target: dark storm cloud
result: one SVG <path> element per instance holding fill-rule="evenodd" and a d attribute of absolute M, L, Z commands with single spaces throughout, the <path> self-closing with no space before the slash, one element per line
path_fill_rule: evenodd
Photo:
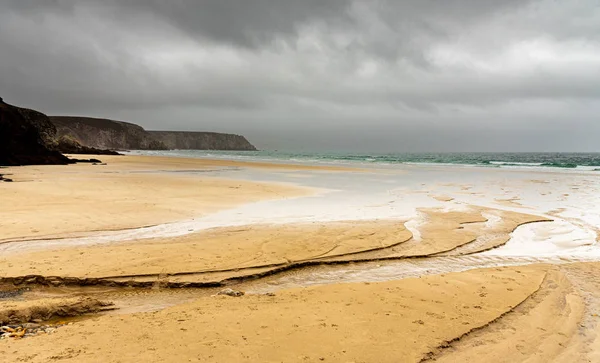
<path fill-rule="evenodd" d="M 342 136 L 341 144 L 356 145 L 352 133 L 363 135 L 364 148 L 398 148 L 399 142 L 416 150 L 415 139 L 447 150 L 470 143 L 471 147 L 517 148 L 510 142 L 475 142 L 487 138 L 486 130 L 493 129 L 496 135 L 520 134 L 512 140 L 531 140 L 522 145 L 543 148 L 556 137 L 561 148 L 582 147 L 583 135 L 598 131 L 596 115 L 600 109 L 600 6 L 596 0 L 553 1 L 431 0 L 216 0 L 212 1 L 106 0 L 11 0 L 0 2 L 0 95 L 9 101 L 56 114 L 75 114 L 120 118 L 158 129 L 209 129 L 247 133 L 267 147 L 276 146 L 274 139 L 287 140 L 288 147 L 333 145 Z M 574 124 L 585 132 L 562 140 L 563 130 Z M 542 138 L 532 130 L 546 127 Z M 307 134 L 305 130 L 320 134 L 318 139 Z"/>
<path fill-rule="evenodd" d="M 176 0 L 172 1 L 154 0 L 86 0 L 72 1 L 50 0 L 8 0 L 8 9 L 27 15 L 54 12 L 73 15 L 76 8 L 86 7 L 102 9 L 113 16 L 126 19 L 137 13 L 151 14 L 159 18 L 164 18 L 172 25 L 194 35 L 213 38 L 218 41 L 230 42 L 243 46 L 259 46 L 261 41 L 269 41 L 273 33 L 280 34 L 294 35 L 299 25 L 316 19 L 333 22 L 340 26 L 355 27 L 357 22 L 355 11 L 373 11 L 379 14 L 386 27 L 404 30 L 407 34 L 415 26 L 435 32 L 437 19 L 443 19 L 456 25 L 472 21 L 491 13 L 508 9 L 515 5 L 524 4 L 527 0 L 507 0 L 503 1 L 485 0 L 476 1 L 464 0 L 448 0 L 444 1 L 418 0 L 395 1 L 369 0 L 358 2 L 351 0 L 304 0 L 300 1 L 280 0 Z"/>
<path fill-rule="evenodd" d="M 217 41 L 230 42 L 237 45 L 248 47 L 259 47 L 272 41 L 274 36 L 294 37 L 299 27 L 306 22 L 317 21 L 329 23 L 334 27 L 351 30 L 368 20 L 361 17 L 373 11 L 381 19 L 380 31 L 388 34 L 375 34 L 363 44 L 366 50 L 386 57 L 396 57 L 402 53 L 398 50 L 411 50 L 411 33 L 429 33 L 433 36 L 443 36 L 446 30 L 437 26 L 437 20 L 441 18 L 452 20 L 454 26 L 458 26 L 489 13 L 504 9 L 515 4 L 523 4 L 524 0 L 495 1 L 491 0 L 472 1 L 458 0 L 437 1 L 424 0 L 393 1 L 369 0 L 360 3 L 352 0 L 307 0 L 297 1 L 263 0 L 244 1 L 236 0 L 205 1 L 185 0 L 171 2 L 137 0 L 126 3 L 132 11 L 149 12 L 159 17 L 168 19 L 169 23 L 194 36 L 209 37 Z M 391 37 L 378 39 L 377 35 L 386 35 Z M 113 0 L 112 5 L 120 2 Z M 356 42 L 353 46 L 361 47 Z"/>

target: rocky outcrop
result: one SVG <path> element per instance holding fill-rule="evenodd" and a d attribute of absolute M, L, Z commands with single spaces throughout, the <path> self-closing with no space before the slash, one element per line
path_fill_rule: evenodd
<path fill-rule="evenodd" d="M 100 149 L 125 150 L 129 149 L 144 150 L 163 150 L 168 148 L 165 145 L 157 141 L 145 130 L 140 126 L 126 122 L 103 119 L 83 117 L 55 116 L 51 116 L 50 119 L 56 126 L 59 137 L 68 136 L 84 146 Z"/>
<path fill-rule="evenodd" d="M 99 155 L 122 155 L 115 151 L 100 149 L 95 148 L 81 145 L 79 142 L 68 135 L 63 135 L 57 140 L 56 145 L 56 149 L 62 153 L 69 154 L 76 154 Z"/>
<path fill-rule="evenodd" d="M 193 132 L 171 131 L 148 131 L 154 138 L 164 144 L 170 149 L 184 149 L 207 150 L 231 150 L 252 151 L 257 149 L 244 137 L 239 135 L 207 132 Z"/>
<path fill-rule="evenodd" d="M 7 104 L 0 98 L 0 165 L 5 166 L 11 166 L 41 164 L 68 164 L 73 162 L 59 152 L 55 150 L 55 144 L 56 128 L 46 115 L 33 110 L 21 108 Z"/>

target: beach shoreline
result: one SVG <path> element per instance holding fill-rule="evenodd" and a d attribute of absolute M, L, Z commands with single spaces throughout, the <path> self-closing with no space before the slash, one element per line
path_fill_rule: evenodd
<path fill-rule="evenodd" d="M 0 210 L 0 218 L 3 222 L 3 231 L 0 241 L 29 240 L 80 236 L 86 233 L 132 229 L 164 224 L 197 217 L 243 204 L 272 199 L 297 197 L 315 194 L 317 190 L 288 183 L 261 183 L 223 177 L 199 177 L 192 175 L 195 170 L 200 174 L 215 168 L 225 168 L 243 165 L 253 168 L 290 168 L 285 165 L 277 165 L 233 163 L 219 161 L 141 156 L 104 156 L 107 165 L 33 166 L 5 168 L 5 172 L 14 179 L 12 184 L 0 185 L 0 199 L 10 207 Z M 315 168 L 319 170 L 337 170 L 326 168 Z"/>
<path fill-rule="evenodd" d="M 33 316 L 52 316 L 62 309 L 75 315 L 74 325 L 58 325 L 53 334 L 0 341 L 0 353 L 9 358 L 42 362 L 57 356 L 67 361 L 101 361 L 110 357 L 131 363 L 144 356 L 150 361 L 175 357 L 203 361 L 384 361 L 464 358 L 464 362 L 476 361 L 478 345 L 466 336 L 476 333 L 496 337 L 505 333 L 496 322 L 510 322 L 507 328 L 535 323 L 564 338 L 551 340 L 563 344 L 569 339 L 580 345 L 592 340 L 595 328 L 591 325 L 584 338 L 575 336 L 572 327 L 589 318 L 585 312 L 600 306 L 589 296 L 582 300 L 583 292 L 598 283 L 587 275 L 597 270 L 593 214 L 577 215 L 578 208 L 557 211 L 554 205 L 568 199 L 594 201 L 580 185 L 589 185 L 589 176 L 558 176 L 538 184 L 540 174 L 510 171 L 499 184 L 493 173 L 441 168 L 357 169 L 345 167 L 144 156 L 112 156 L 103 159 L 108 165 L 34 166 L 7 169 L 16 182 L 0 185 L 0 197 L 10 202 L 0 213 L 3 232 L 0 246 L 1 286 L 11 298 L 0 302 L 0 315 L 15 320 Z M 538 316 L 563 316 L 564 327 L 543 325 Z M 553 349 L 543 357 L 583 357 L 581 352 Z M 211 296 L 228 287 L 250 292 L 242 297 Z M 506 347 L 491 343 L 487 354 L 497 358 Z M 567 301 L 572 313 L 564 314 L 556 309 L 559 300 Z M 549 336 L 539 333 L 531 344 L 542 344 Z M 539 240 L 537 249 L 525 248 L 531 240 Z M 434 267 L 435 261 L 447 261 L 444 269 Z M 180 345 L 190 347 L 186 352 L 170 349 Z M 573 236 L 579 236 L 579 243 L 564 243 Z M 97 314 L 105 302 L 109 311 Z M 313 339 L 315 344 L 291 344 Z M 189 296 L 175 292 L 190 289 Z M 276 347 L 286 345 L 286 354 Z M 124 343 L 116 351 L 115 341 Z M 151 328 L 160 325 L 160 334 Z"/>

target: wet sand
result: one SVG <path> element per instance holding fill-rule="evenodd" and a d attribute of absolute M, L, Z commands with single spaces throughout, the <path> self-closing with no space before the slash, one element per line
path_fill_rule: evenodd
<path fill-rule="evenodd" d="M 125 362 L 149 361 L 348 362 L 418 362 L 432 359 L 447 362 L 550 362 L 597 361 L 600 343 L 597 332 L 600 295 L 600 263 L 566 264 L 570 258 L 559 259 L 563 265 L 531 264 L 536 258 L 508 258 L 488 253 L 509 243 L 515 249 L 514 235 L 530 225 L 552 224 L 550 215 L 529 207 L 526 200 L 490 196 L 487 201 L 475 194 L 461 195 L 467 188 L 460 184 L 447 184 L 460 192 L 399 189 L 384 190 L 396 199 L 388 202 L 361 200 L 365 207 L 352 214 L 342 212 L 353 205 L 346 200 L 363 196 L 331 192 L 331 199 L 314 199 L 319 187 L 337 187 L 332 182 L 322 186 L 281 183 L 284 178 L 300 181 L 316 174 L 324 180 L 339 181 L 358 175 L 355 169 L 212 160 L 128 156 L 104 158 L 108 165 L 10 168 L 15 183 L 0 185 L 0 199 L 9 201 L 0 213 L 2 232 L 0 250 L 0 282 L 24 282 L 32 290 L 0 303 L 0 315 L 27 318 L 30 312 L 66 309 L 88 297 L 108 299 L 119 311 L 96 315 L 59 328 L 54 334 L 0 341 L 0 355 L 8 361 Z M 172 222 L 171 229 L 183 226 L 179 221 L 214 216 L 231 224 L 225 227 L 189 229 L 178 235 L 153 237 L 151 233 L 107 236 L 105 231 Z M 258 211 L 263 218 L 261 223 L 237 223 L 248 220 L 251 203 L 270 200 L 288 207 L 297 203 L 303 207 L 289 212 L 290 217 L 268 219 L 288 212 L 274 205 Z M 350 214 L 357 219 L 306 221 L 305 213 L 327 215 L 328 202 L 339 202 L 337 218 Z M 422 195 L 434 202 L 395 212 L 393 203 L 412 194 Z M 250 292 L 243 297 L 211 296 L 225 286 Z M 213 288 L 174 290 L 168 288 L 196 282 L 208 283 Z M 371 182 L 383 176 L 372 170 L 363 180 Z M 286 283 L 280 273 L 295 277 L 296 284 Z M 386 208 L 390 213 L 383 218 L 370 218 Z M 474 269 L 480 264 L 512 266 Z M 397 274 L 381 272 L 389 266 Z M 347 283 L 343 281 L 380 281 Z"/>
<path fill-rule="evenodd" d="M 100 246 L 45 250 L 38 252 L 20 254 L 0 259 L 0 264 L 6 266 L 5 273 L 9 276 L 19 276 L 31 274 L 50 276 L 93 277 L 124 276 L 151 274 L 171 274 L 185 272 L 204 272 L 276 265 L 359 252 L 364 250 L 389 247 L 409 240 L 412 236 L 401 221 L 359 222 L 316 223 L 307 225 L 299 224 L 278 226 L 256 225 L 215 229 L 174 238 L 153 239 Z"/>
<path fill-rule="evenodd" d="M 531 362 L 535 363 L 556 362 L 597 362 L 600 358 L 600 327 L 599 323 L 600 295 L 600 263 L 586 263 L 584 264 L 569 264 L 550 269 L 546 278 L 540 289 L 512 312 L 497 322 L 475 332 L 455 343 L 435 356 L 435 362 L 463 362 L 468 363 L 483 362 Z"/>
<path fill-rule="evenodd" d="M 304 223 L 273 225 L 246 225 L 237 227 L 217 228 L 173 238 L 161 238 L 72 247 L 49 248 L 35 252 L 27 253 L 27 242 L 22 243 L 24 248 L 0 258 L 0 265 L 5 266 L 4 277 L 15 277 L 31 275 L 147 281 L 160 278 L 162 282 L 216 282 L 242 276 L 262 275 L 271 271 L 280 271 L 308 264 L 312 265 L 358 261 L 403 259 L 401 258 L 469 254 L 468 245 L 474 252 L 500 246 L 508 240 L 511 232 L 524 223 L 548 220 L 537 216 L 477 207 L 470 207 L 462 211 L 421 210 L 422 223 L 417 229 L 417 238 L 405 226 L 405 221 L 348 221 L 321 223 Z M 494 213 L 498 220 L 490 225 L 484 215 Z M 478 241 L 479 236 L 488 236 L 482 241 Z"/>
<path fill-rule="evenodd" d="M 492 321 L 515 307 L 538 289 L 545 275 L 543 267 L 527 267 L 518 272 L 512 269 L 486 270 L 374 284 L 346 284 L 277 292 L 275 296 L 257 295 L 237 298 L 221 296 L 203 298 L 191 303 L 152 313 L 140 313 L 128 316 L 103 316 L 62 328 L 55 334 L 35 338 L 35 344 L 30 340 L 11 341 L 0 343 L 0 353 L 10 361 L 26 358 L 31 362 L 43 362 L 58 358 L 66 362 L 84 361 L 89 362 L 189 361 L 286 362 L 309 361 L 417 362 L 442 345 Z"/>
<path fill-rule="evenodd" d="M 79 235 L 83 232 L 116 230 L 153 225 L 197 217 L 243 204 L 262 200 L 297 197 L 312 194 L 315 190 L 279 183 L 260 183 L 219 178 L 199 177 L 189 174 L 190 168 L 199 171 L 232 166 L 238 166 L 242 163 L 214 160 L 182 159 L 136 156 L 108 156 L 103 158 L 109 165 L 30 166 L 4 169 L 3 173 L 12 175 L 14 183 L 0 183 L 0 199 L 5 207 L 0 209 L 0 242 L 9 240 L 51 238 Z M 290 166 L 249 163 L 246 167 L 275 168 L 290 168 Z M 167 173 L 165 171 L 175 171 L 180 170 L 189 172 Z M 321 170 L 336 170 L 327 168 L 315 168 Z"/>

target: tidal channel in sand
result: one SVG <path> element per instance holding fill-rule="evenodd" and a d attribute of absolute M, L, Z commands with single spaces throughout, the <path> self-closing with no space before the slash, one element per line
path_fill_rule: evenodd
<path fill-rule="evenodd" d="M 15 183 L 0 185 L 0 198 L 11 202 L 1 212 L 0 276 L 6 289 L 27 288 L 13 298 L 0 300 L 0 316 L 11 313 L 15 320 L 45 306 L 57 311 L 84 298 L 112 302 L 115 309 L 59 329 L 55 334 L 0 342 L 0 352 L 11 358 L 42 362 L 55 357 L 69 361 L 139 360 L 158 361 L 173 357 L 195 361 L 414 361 L 461 356 L 462 361 L 475 361 L 478 344 L 461 338 L 476 331 L 491 337 L 531 322 L 544 322 L 541 317 L 564 316 L 563 327 L 544 325 L 524 351 L 521 361 L 570 361 L 595 357 L 593 350 L 546 349 L 547 355 L 535 353 L 544 343 L 595 345 L 594 309 L 599 307 L 594 293 L 589 293 L 600 255 L 596 242 L 600 212 L 600 185 L 594 172 L 566 173 L 457 167 L 411 166 L 353 169 L 349 167 L 296 165 L 139 156 L 107 157 L 108 165 L 10 168 Z M 212 296 L 225 286 L 247 291 L 241 298 Z M 489 338 L 488 354 L 501 362 L 503 345 Z M 566 301 L 571 314 L 555 310 L 559 300 Z M 586 332 L 576 336 L 573 326 L 586 322 Z"/>

